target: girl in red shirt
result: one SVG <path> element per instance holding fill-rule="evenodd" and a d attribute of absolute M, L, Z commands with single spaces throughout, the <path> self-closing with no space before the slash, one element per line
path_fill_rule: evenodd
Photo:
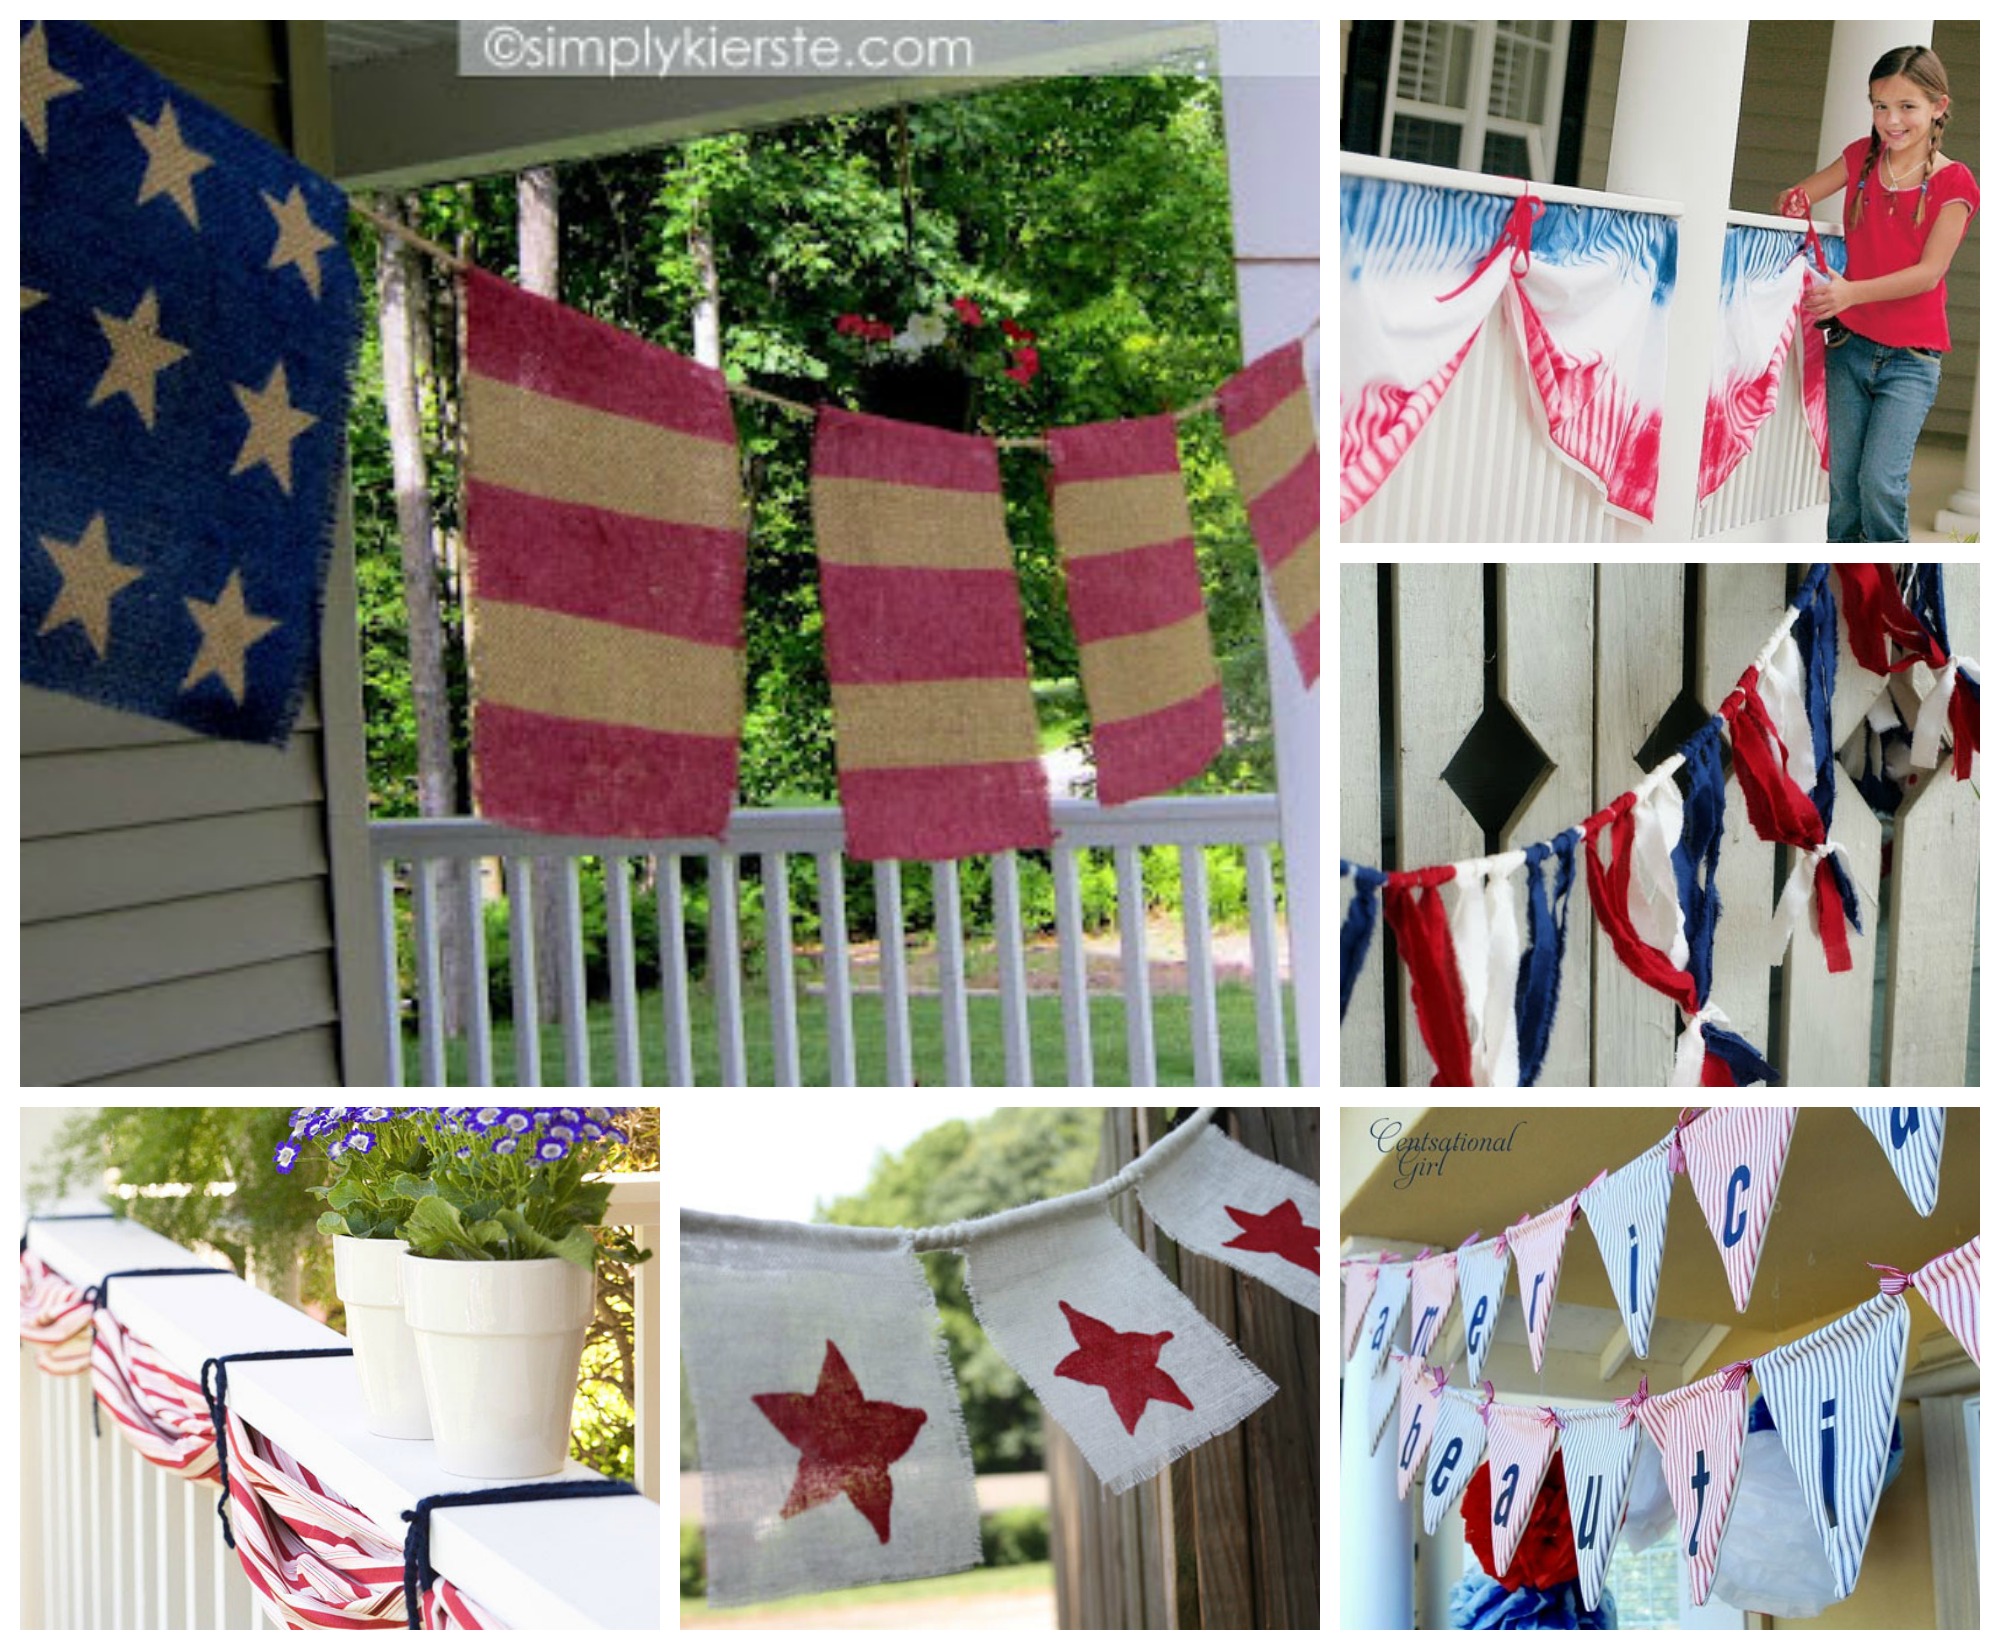
<path fill-rule="evenodd" d="M 1825 326 L 1830 485 L 1828 542 L 1902 542 L 1908 538 L 1908 477 L 1916 439 L 1936 395 L 1943 353 L 1950 349 L 1944 278 L 1980 196 L 1971 170 L 1941 153 L 1950 102 L 1945 66 L 1928 47 L 1906 46 L 1883 55 L 1869 74 L 1872 134 L 1847 146 L 1839 159 L 1780 196 L 1779 211 L 1796 216 L 1844 187 L 1848 271 L 1812 288 L 1803 301 L 1809 319 Z"/>

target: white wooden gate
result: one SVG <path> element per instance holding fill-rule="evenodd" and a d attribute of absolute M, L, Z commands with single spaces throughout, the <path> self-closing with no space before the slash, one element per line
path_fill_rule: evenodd
<path fill-rule="evenodd" d="M 1669 714 L 1705 717 L 1734 684 L 1781 618 L 1791 582 L 1784 565 L 1572 563 L 1344 565 L 1341 570 L 1341 857 L 1390 870 L 1466 860 L 1490 851 L 1486 831 L 1465 800 L 1468 769 L 1511 748 L 1514 792 L 1479 804 L 1503 849 L 1549 839 L 1627 789 L 1643 772 L 1694 730 Z M 1978 798 L 1946 762 L 1908 791 L 1892 824 L 1884 826 L 1841 771 L 1831 836 L 1850 850 L 1865 928 L 1852 973 L 1829 977 L 1816 943 L 1794 944 L 1781 970 L 1769 968 L 1768 919 L 1792 854 L 1756 840 L 1736 784 L 1729 784 L 1712 1000 L 1791 1084 L 1965 1084 L 1977 957 Z M 1598 935 L 1578 865 L 1560 1002 L 1540 1085 L 1660 1085 L 1668 1078 L 1678 1020 L 1674 1005 L 1630 975 Z M 1427 1085 L 1435 1072 L 1415 1026 L 1407 979 L 1381 925 L 1341 1028 L 1342 1083 Z M 1955 650 L 1979 655 L 1978 566 L 1956 563 L 1945 568 L 1947 618 Z M 1854 663 L 1842 630 L 1833 714 L 1837 746 L 1856 728 L 1883 684 Z M 1882 877 L 1883 842 L 1893 841 L 1892 870 Z M 1546 759 L 1539 777 L 1524 734 Z"/>

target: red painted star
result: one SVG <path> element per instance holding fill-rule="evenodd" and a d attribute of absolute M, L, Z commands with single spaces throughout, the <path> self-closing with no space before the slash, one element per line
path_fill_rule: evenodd
<path fill-rule="evenodd" d="M 1242 1235 L 1227 1241 L 1223 1246 L 1250 1252 L 1274 1254 L 1318 1275 L 1320 1228 L 1306 1226 L 1295 1203 L 1288 1198 L 1269 1212 L 1260 1215 L 1225 1206 L 1225 1211 L 1242 1230 Z"/>
<path fill-rule="evenodd" d="M 1084 1383 L 1103 1386 L 1128 1434 L 1134 1433 L 1148 1402 L 1159 1401 L 1192 1410 L 1195 1406 L 1171 1377 L 1157 1366 L 1161 1348 L 1174 1337 L 1171 1332 L 1144 1333 L 1121 1332 L 1059 1300 L 1079 1349 L 1067 1355 L 1055 1368 L 1054 1374 Z"/>
<path fill-rule="evenodd" d="M 813 1394 L 754 1394 L 752 1401 L 789 1442 L 801 1451 L 797 1476 L 780 1514 L 785 1520 L 844 1494 L 875 1530 L 881 1543 L 888 1544 L 893 1485 L 887 1468 L 909 1450 L 928 1417 L 924 1410 L 865 1398 L 838 1347 L 829 1339 L 817 1386 Z"/>

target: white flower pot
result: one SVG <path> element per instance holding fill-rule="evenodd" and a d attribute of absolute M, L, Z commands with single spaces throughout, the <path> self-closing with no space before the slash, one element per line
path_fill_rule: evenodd
<path fill-rule="evenodd" d="M 522 1479 L 558 1474 L 567 1458 L 571 1416 L 585 1335 L 594 1311 L 594 1272 L 563 1260 L 487 1261 L 433 1260 L 407 1254 L 400 1261 L 402 1296 L 431 1413 L 440 1466 L 453 1475 L 487 1479 Z"/>
<path fill-rule="evenodd" d="M 404 1316 L 398 1262 L 409 1246 L 403 1240 L 333 1236 L 337 1294 L 346 1307 L 347 1323 L 363 1394 L 368 1430 L 375 1435 L 399 1439 L 429 1439 L 432 1431 L 413 1338 Z"/>

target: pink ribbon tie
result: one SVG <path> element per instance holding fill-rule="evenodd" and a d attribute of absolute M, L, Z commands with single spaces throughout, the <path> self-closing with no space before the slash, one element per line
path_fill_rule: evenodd
<path fill-rule="evenodd" d="M 1912 1283 L 1912 1275 L 1898 1268 L 1878 1263 L 1865 1263 L 1883 1275 L 1878 1281 L 1880 1292 L 1885 1295 L 1894 1296 L 1903 1293 Z"/>
<path fill-rule="evenodd" d="M 1744 1360 L 1727 1367 L 1723 1384 L 1723 1390 L 1733 1392 L 1741 1390 L 1753 1368 L 1752 1361 Z"/>
<path fill-rule="evenodd" d="M 1616 1400 L 1616 1407 L 1623 1412 L 1619 1425 L 1621 1430 L 1629 1429 L 1637 1419 L 1639 1410 L 1648 1400 L 1649 1390 L 1647 1377 L 1642 1374 L 1638 1389 L 1631 1396 Z"/>

